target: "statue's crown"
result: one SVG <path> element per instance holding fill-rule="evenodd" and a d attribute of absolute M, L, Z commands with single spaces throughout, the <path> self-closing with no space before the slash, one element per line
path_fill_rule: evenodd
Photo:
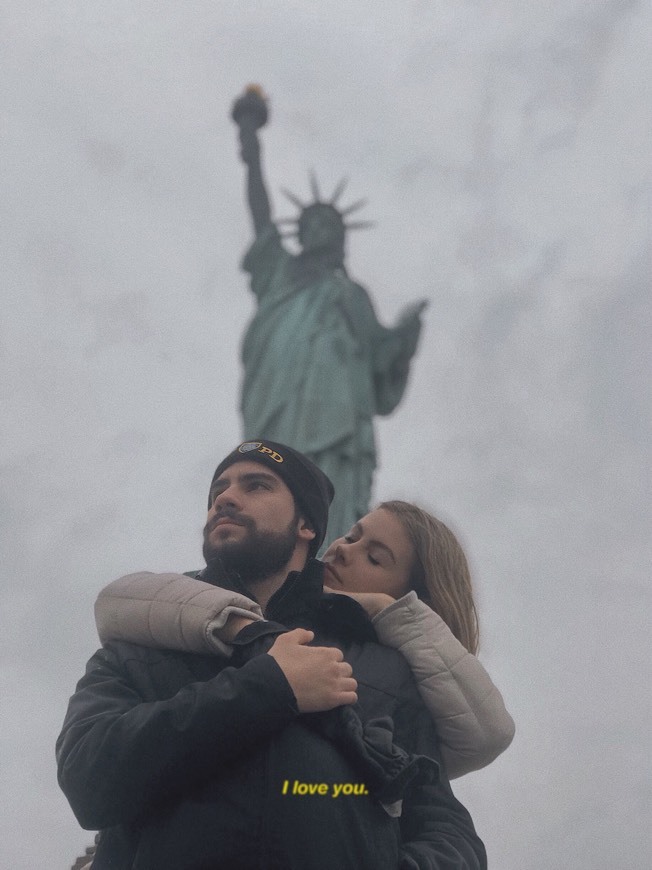
<path fill-rule="evenodd" d="M 375 225 L 373 221 L 345 221 L 346 217 L 366 205 L 367 199 L 361 199 L 341 209 L 338 208 L 338 202 L 348 183 L 348 179 L 344 177 L 337 185 L 333 193 L 329 199 L 322 199 L 316 175 L 312 170 L 309 175 L 313 201 L 306 203 L 293 193 L 285 188 L 281 189 L 283 193 L 299 210 L 298 218 L 281 218 L 277 222 L 281 224 L 292 224 L 296 226 L 295 230 L 283 234 L 288 236 L 297 235 L 299 227 L 313 213 L 320 211 L 326 216 L 331 213 L 334 221 L 338 222 L 341 226 L 343 234 L 347 229 L 359 229 L 371 227 Z"/>

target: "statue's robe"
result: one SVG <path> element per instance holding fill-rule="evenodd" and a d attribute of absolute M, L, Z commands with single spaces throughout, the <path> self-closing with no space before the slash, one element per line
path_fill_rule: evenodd
<path fill-rule="evenodd" d="M 336 493 L 330 515 L 327 542 L 347 532 L 353 523 L 368 511 L 373 472 L 377 463 L 372 417 L 391 413 L 401 399 L 416 338 L 404 329 L 385 328 L 377 320 L 367 292 L 351 280 L 342 266 L 307 275 L 301 259 L 284 250 L 275 225 L 269 224 L 258 236 L 243 260 L 243 269 L 251 274 L 251 285 L 259 306 L 245 334 L 242 349 L 244 372 L 241 406 L 245 439 L 264 438 L 286 443 L 309 456 L 332 480 Z"/>

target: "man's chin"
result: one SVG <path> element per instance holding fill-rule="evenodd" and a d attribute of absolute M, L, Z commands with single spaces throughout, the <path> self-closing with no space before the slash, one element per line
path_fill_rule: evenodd
<path fill-rule="evenodd" d="M 226 536 L 218 538 L 216 541 L 212 535 L 204 545 L 203 554 L 207 563 L 219 561 L 221 562 L 228 561 L 233 557 L 234 553 L 239 552 L 242 545 L 242 536 Z"/>
<path fill-rule="evenodd" d="M 258 582 L 280 571 L 290 562 L 296 546 L 299 516 L 296 514 L 286 528 L 279 531 L 259 531 L 253 522 L 244 522 L 240 524 L 222 522 L 210 529 L 205 528 L 203 552 L 207 565 L 217 571 L 223 571 L 230 575 L 235 574 L 247 582 Z"/>

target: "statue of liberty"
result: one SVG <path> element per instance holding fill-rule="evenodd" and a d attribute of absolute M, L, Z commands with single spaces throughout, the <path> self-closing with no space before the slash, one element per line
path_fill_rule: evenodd
<path fill-rule="evenodd" d="M 257 310 L 247 330 L 241 347 L 244 370 L 241 404 L 245 439 L 264 438 L 289 444 L 309 456 L 331 478 L 336 490 L 330 516 L 327 540 L 343 535 L 368 510 L 376 458 L 373 416 L 391 414 L 402 398 L 420 333 L 423 301 L 407 308 L 392 329 L 379 324 L 367 291 L 349 277 L 344 264 L 346 229 L 369 225 L 365 222 L 345 223 L 346 217 L 363 203 L 339 209 L 337 204 L 345 186 L 342 181 L 329 199 L 322 200 L 315 177 L 311 178 L 313 202 L 305 204 L 288 191 L 283 191 L 299 209 L 298 219 L 293 219 L 301 250 L 296 256 L 282 245 L 281 234 L 271 216 L 271 207 L 262 172 L 258 131 L 267 121 L 267 103 L 259 87 L 252 86 L 234 103 L 232 117 L 238 126 L 242 159 L 247 168 L 247 196 L 256 238 L 244 257 L 242 267 L 251 276 L 251 288 L 257 299 Z"/>

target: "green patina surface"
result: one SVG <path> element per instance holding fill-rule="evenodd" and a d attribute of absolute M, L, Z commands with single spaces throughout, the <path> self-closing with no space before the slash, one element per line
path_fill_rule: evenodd
<path fill-rule="evenodd" d="M 346 209 L 338 211 L 335 198 L 321 203 L 315 181 L 313 187 L 314 202 L 301 208 L 297 231 L 302 252 L 294 255 L 284 248 L 272 215 L 262 173 L 257 129 L 266 121 L 260 94 L 250 91 L 235 104 L 233 115 L 240 129 L 241 156 L 248 168 L 247 191 L 256 236 L 243 261 L 259 306 L 245 334 L 242 349 L 244 371 L 241 404 L 245 438 L 266 438 L 289 444 L 310 456 L 332 479 L 336 492 L 330 519 L 327 541 L 345 533 L 368 509 L 376 457 L 373 424 L 374 416 L 391 414 L 404 394 L 411 359 L 417 347 L 424 302 L 406 308 L 395 327 L 387 328 L 378 321 L 367 291 L 348 276 L 344 263 L 345 221 Z"/>

